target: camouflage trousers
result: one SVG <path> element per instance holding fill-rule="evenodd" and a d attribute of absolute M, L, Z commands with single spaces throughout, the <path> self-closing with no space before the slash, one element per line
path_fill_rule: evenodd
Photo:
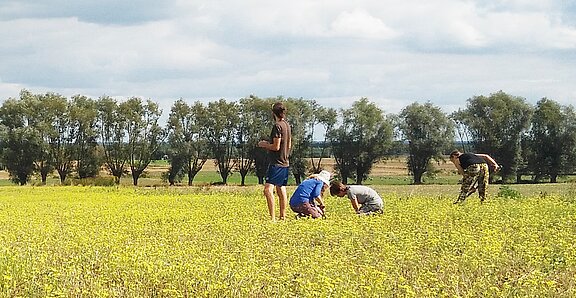
<path fill-rule="evenodd" d="M 455 203 L 462 202 L 471 194 L 477 189 L 481 202 L 483 202 L 486 198 L 486 191 L 489 181 L 489 172 L 487 164 L 483 163 L 484 164 L 475 164 L 471 165 L 464 170 L 464 175 L 462 181 L 461 190 L 458 198 Z M 477 187 L 474 186 L 475 182 L 479 183 Z"/>

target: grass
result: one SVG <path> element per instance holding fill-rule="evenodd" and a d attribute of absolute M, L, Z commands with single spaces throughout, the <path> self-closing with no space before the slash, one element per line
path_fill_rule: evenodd
<path fill-rule="evenodd" d="M 374 297 L 524 297 L 574 297 L 576 293 L 576 206 L 574 185 L 546 185 L 546 194 L 534 186 L 512 186 L 523 196 L 513 199 L 497 197 L 498 187 L 493 185 L 491 198 L 483 206 L 473 197 L 460 207 L 450 204 L 458 189 L 458 185 L 374 185 L 385 199 L 385 212 L 380 217 L 357 217 L 346 199 L 333 197 L 327 199 L 328 216 L 326 220 L 299 220 L 289 217 L 285 222 L 269 222 L 260 186 L 238 187 L 205 185 L 196 187 L 149 188 L 119 187 L 3 187 L 0 191 L 0 225 L 6 228 L 0 230 L 0 296 L 5 297 Z"/>

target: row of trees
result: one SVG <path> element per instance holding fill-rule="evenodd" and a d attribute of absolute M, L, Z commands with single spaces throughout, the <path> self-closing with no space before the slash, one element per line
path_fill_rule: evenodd
<path fill-rule="evenodd" d="M 260 139 L 268 139 L 272 121 L 270 106 L 277 101 L 285 102 L 293 132 L 291 170 L 297 184 L 308 174 L 322 169 L 322 158 L 331 155 L 336 161 L 336 172 L 346 184 L 350 178 L 360 184 L 368 178 L 373 164 L 394 154 L 407 153 L 407 166 L 416 183 L 421 183 L 425 173 L 433 171 L 433 161 L 441 161 L 447 152 L 454 149 L 455 139 L 463 146 L 462 150 L 488 153 L 503 165 L 502 177 L 506 182 L 530 173 L 536 182 L 548 177 L 554 183 L 559 175 L 573 172 L 576 167 L 576 115 L 572 106 L 563 106 L 552 100 L 542 98 L 534 108 L 522 98 L 509 95 L 501 91 L 488 95 L 469 98 L 465 108 L 449 115 L 431 103 L 412 103 L 396 115 L 388 115 L 376 105 L 365 98 L 357 100 L 350 108 L 338 110 L 321 106 L 314 101 L 300 98 L 261 98 L 251 96 L 235 101 L 218 100 L 206 104 L 199 101 L 188 103 L 182 99 L 175 101 L 164 126 L 159 123 L 162 113 L 155 102 L 134 97 L 121 102 L 105 95 L 95 100 L 78 94 L 69 99 L 55 93 L 35 94 L 22 89 L 19 98 L 6 99 L 0 108 L 0 159 L 15 183 L 25 184 L 36 172 L 45 184 L 48 175 L 56 170 L 62 183 L 71 175 L 80 178 L 96 177 L 103 166 L 119 182 L 124 175 L 131 174 L 134 186 L 150 163 L 164 150 L 170 162 L 170 167 L 163 177 L 172 185 L 181 182 L 186 176 L 188 185 L 192 185 L 195 176 L 209 159 L 214 161 L 225 185 L 231 173 L 238 172 L 243 185 L 247 174 L 254 173 L 263 182 L 267 166 L 267 153 L 255 145 Z M 313 141 L 318 131 L 324 132 L 324 141 L 313 147 Z"/>

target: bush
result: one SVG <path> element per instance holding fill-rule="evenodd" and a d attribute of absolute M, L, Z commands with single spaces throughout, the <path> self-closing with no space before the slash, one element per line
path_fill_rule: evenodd
<path fill-rule="evenodd" d="M 503 198 L 514 199 L 518 199 L 522 198 L 522 194 L 518 191 L 506 185 L 502 185 L 500 188 L 498 193 L 497 196 Z"/>

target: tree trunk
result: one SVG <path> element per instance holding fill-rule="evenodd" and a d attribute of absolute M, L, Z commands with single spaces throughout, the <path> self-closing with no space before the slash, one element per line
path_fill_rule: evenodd
<path fill-rule="evenodd" d="M 295 181 L 296 185 L 298 185 L 302 182 L 301 177 L 299 174 L 295 173 L 293 174 Z"/>
<path fill-rule="evenodd" d="M 18 181 L 20 185 L 21 186 L 22 186 L 26 185 L 27 181 L 28 175 L 24 174 L 19 174 L 18 177 Z"/>
<path fill-rule="evenodd" d="M 193 184 L 193 182 L 195 175 L 200 171 L 190 170 L 188 172 L 188 186 L 192 186 Z"/>
<path fill-rule="evenodd" d="M 412 174 L 414 174 L 414 184 L 417 185 L 422 184 L 422 182 L 423 172 L 421 171 L 416 171 Z"/>
<path fill-rule="evenodd" d="M 143 171 L 144 170 L 132 170 L 133 185 L 136 186 L 137 186 L 138 182 L 138 180 Z"/>
<path fill-rule="evenodd" d="M 241 176 L 241 186 L 245 186 L 245 179 L 248 173 L 248 170 L 245 170 L 243 169 L 239 171 L 239 172 Z"/>
<path fill-rule="evenodd" d="M 58 170 L 59 177 L 60 179 L 60 183 L 63 184 L 64 184 L 64 183 L 66 179 L 67 173 L 63 171 Z"/>
<path fill-rule="evenodd" d="M 555 174 L 552 174 L 550 177 L 550 183 L 557 183 L 557 176 L 559 175 Z"/>

